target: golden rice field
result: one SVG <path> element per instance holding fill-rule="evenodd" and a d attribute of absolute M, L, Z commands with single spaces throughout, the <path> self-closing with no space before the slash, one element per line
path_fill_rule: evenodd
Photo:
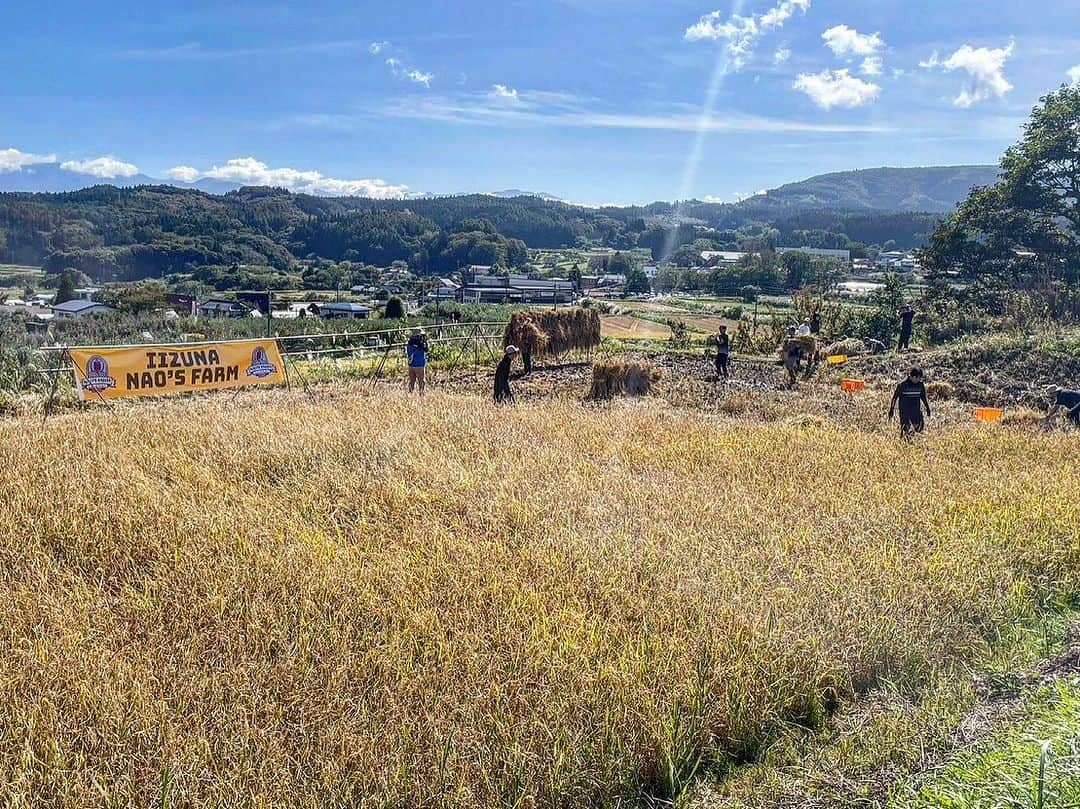
<path fill-rule="evenodd" d="M 271 393 L 164 403 L 0 424 L 0 805 L 7 807 L 635 806 L 680 794 L 696 777 L 720 778 L 733 763 L 750 761 L 785 724 L 820 725 L 837 706 L 885 679 L 913 689 L 955 666 L 984 660 L 997 630 L 1031 618 L 1047 598 L 1080 595 L 1080 476 L 1075 437 L 956 426 L 909 447 L 877 433 L 714 420 L 645 402 L 599 408 L 563 401 L 498 409 L 481 399 L 435 392 L 424 401 L 342 386 L 321 390 L 313 405 L 299 394 Z"/>

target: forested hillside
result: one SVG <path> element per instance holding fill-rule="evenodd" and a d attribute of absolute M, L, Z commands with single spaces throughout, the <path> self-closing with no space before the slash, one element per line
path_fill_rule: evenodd
<path fill-rule="evenodd" d="M 879 210 L 949 212 L 976 186 L 990 185 L 997 180 L 998 167 L 990 165 L 962 166 L 907 168 L 875 168 L 826 174 L 782 186 L 762 196 L 753 197 L 740 204 L 744 207 L 797 208 L 828 208 L 850 210 L 874 209 Z"/>
<path fill-rule="evenodd" d="M 518 268 L 527 262 L 526 248 L 607 247 L 623 250 L 648 247 L 656 260 L 684 246 L 684 261 L 702 249 L 739 249 L 782 246 L 859 248 L 889 242 L 901 248 L 922 244 L 938 220 L 937 214 L 897 211 L 804 208 L 776 204 L 770 196 L 735 205 L 695 202 L 595 209 L 532 196 L 506 198 L 490 195 L 379 201 L 353 197 L 325 198 L 266 188 L 243 188 L 220 196 L 162 185 L 121 188 L 103 185 L 64 194 L 0 193 L 0 263 L 41 264 L 52 273 L 73 267 L 96 281 L 129 280 L 196 272 L 219 283 L 231 275 L 243 286 L 248 266 L 289 274 L 303 258 L 348 261 L 385 266 L 401 260 L 420 273 L 448 273 L 470 263 Z"/>

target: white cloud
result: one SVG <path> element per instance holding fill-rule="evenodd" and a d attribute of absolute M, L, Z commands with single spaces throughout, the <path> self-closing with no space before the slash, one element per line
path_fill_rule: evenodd
<path fill-rule="evenodd" d="M 365 179 L 351 180 L 328 177 L 315 170 L 301 170 L 287 167 L 273 168 L 251 156 L 231 159 L 221 166 L 215 166 L 205 171 L 199 171 L 190 167 L 177 167 L 170 171 L 170 176 L 191 183 L 202 177 L 248 185 L 282 187 L 301 193 L 343 196 L 357 196 L 381 199 L 398 199 L 408 196 L 408 187 L 403 185 L 391 185 L 380 179 Z M 182 177 L 173 172 L 184 172 Z"/>
<path fill-rule="evenodd" d="M 782 46 L 775 51 L 773 59 L 773 63 L 778 66 L 783 64 L 788 61 L 793 51 L 786 47 Z"/>
<path fill-rule="evenodd" d="M 502 84 L 494 84 L 489 94 L 489 98 L 506 101 L 513 101 L 515 102 L 520 100 L 518 90 Z"/>
<path fill-rule="evenodd" d="M 56 155 L 41 155 L 23 152 L 14 148 L 0 149 L 0 172 L 17 172 L 28 166 L 56 163 Z"/>
<path fill-rule="evenodd" d="M 431 82 L 434 78 L 434 74 L 429 72 L 425 72 L 415 69 L 411 69 L 405 74 L 407 78 L 415 83 L 420 84 L 427 88 L 430 88 Z"/>
<path fill-rule="evenodd" d="M 771 30 L 780 28 L 797 12 L 807 12 L 812 0 L 780 0 L 777 5 L 760 15 L 743 16 L 733 13 L 727 21 L 723 21 L 724 13 L 717 10 L 701 17 L 698 22 L 686 29 L 683 37 L 689 41 L 711 40 L 724 42 L 732 70 L 741 69 L 753 54 L 754 47 L 761 38 Z"/>
<path fill-rule="evenodd" d="M 189 183 L 195 182 L 200 177 L 200 172 L 196 168 L 188 166 L 177 166 L 172 168 L 167 172 L 167 176 L 171 179 Z"/>
<path fill-rule="evenodd" d="M 1080 85 L 1080 65 L 1076 65 L 1066 72 L 1071 84 L 1076 85 Z"/>
<path fill-rule="evenodd" d="M 122 161 L 110 156 L 103 156 L 98 158 L 79 161 L 68 161 L 61 163 L 60 167 L 63 169 L 103 179 L 111 179 L 119 177 L 130 177 L 139 173 L 138 167 L 133 164 Z"/>
<path fill-rule="evenodd" d="M 846 25 L 842 24 L 828 29 L 821 35 L 825 44 L 837 57 L 847 59 L 872 56 L 878 53 L 885 45 L 879 33 L 867 34 L 860 34 L 857 30 Z"/>
<path fill-rule="evenodd" d="M 828 110 L 834 107 L 847 108 L 861 107 L 873 101 L 879 95 L 881 88 L 875 84 L 850 75 L 847 69 L 827 70 L 814 74 L 799 74 L 793 84 L 793 88 L 805 93 L 816 105 L 823 109 Z"/>
<path fill-rule="evenodd" d="M 1004 98 L 1012 88 L 1012 84 L 1006 79 L 1004 72 L 1005 64 L 1014 51 L 1015 43 L 1011 40 L 1008 45 L 1002 48 L 992 49 L 984 47 L 976 48 L 966 44 L 942 61 L 936 51 L 927 59 L 919 62 L 919 68 L 930 69 L 939 68 L 948 72 L 959 70 L 966 72 L 969 77 L 968 83 L 954 99 L 952 104 L 961 108 L 968 108 L 979 102 L 994 98 Z"/>
<path fill-rule="evenodd" d="M 370 44 L 368 48 L 369 52 L 373 55 L 378 55 L 390 44 L 385 41 L 377 41 Z"/>
<path fill-rule="evenodd" d="M 860 67 L 860 71 L 863 75 L 871 77 L 881 75 L 883 66 L 881 57 L 875 56 L 869 56 L 863 60 Z"/>

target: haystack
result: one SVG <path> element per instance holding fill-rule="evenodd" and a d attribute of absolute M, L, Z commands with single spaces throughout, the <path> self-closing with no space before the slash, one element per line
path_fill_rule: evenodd
<path fill-rule="evenodd" d="M 858 356 L 866 353 L 866 348 L 862 340 L 855 338 L 844 338 L 827 346 L 823 351 L 823 355 L 827 357 L 840 355 L 845 356 Z"/>
<path fill-rule="evenodd" d="M 511 317 L 504 331 L 504 345 L 514 344 L 523 351 L 533 355 L 559 355 L 574 349 L 588 350 L 601 344 L 601 323 L 599 315 L 595 310 L 579 308 L 568 308 L 555 310 L 532 310 L 515 312 Z"/>
<path fill-rule="evenodd" d="M 619 396 L 645 396 L 655 392 L 661 377 L 660 369 L 645 361 L 628 361 L 617 359 L 610 359 L 594 362 L 592 369 L 592 382 L 587 398 L 591 400 L 607 400 Z"/>

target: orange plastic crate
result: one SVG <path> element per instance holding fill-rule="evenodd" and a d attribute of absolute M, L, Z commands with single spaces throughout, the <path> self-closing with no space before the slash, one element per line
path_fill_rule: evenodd
<path fill-rule="evenodd" d="M 1003 418 L 1004 411 L 999 408 L 980 407 L 975 409 L 974 414 L 974 418 L 979 421 L 986 422 L 994 422 L 999 421 Z"/>
<path fill-rule="evenodd" d="M 841 387 L 843 391 L 850 392 L 862 392 L 865 388 L 865 383 L 863 380 L 849 379 L 845 379 L 841 381 Z"/>

